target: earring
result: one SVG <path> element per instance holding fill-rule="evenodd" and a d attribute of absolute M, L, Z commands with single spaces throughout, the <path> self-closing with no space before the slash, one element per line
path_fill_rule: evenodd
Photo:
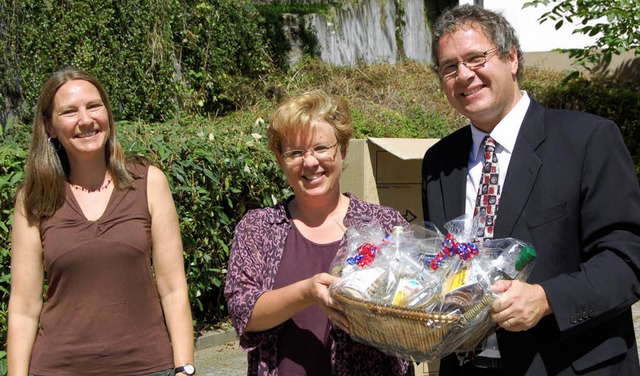
<path fill-rule="evenodd" d="M 50 135 L 48 138 L 48 142 L 53 148 L 55 152 L 58 152 L 61 146 L 61 144 L 56 138 L 52 138 Z"/>

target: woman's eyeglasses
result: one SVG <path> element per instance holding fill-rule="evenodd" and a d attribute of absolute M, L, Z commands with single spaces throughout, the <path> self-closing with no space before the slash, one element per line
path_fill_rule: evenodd
<path fill-rule="evenodd" d="M 498 52 L 498 48 L 493 48 L 472 56 L 463 61 L 458 61 L 454 63 L 451 63 L 439 68 L 439 73 L 442 78 L 446 78 L 451 77 L 457 75 L 459 69 L 458 68 L 460 64 L 464 65 L 467 69 L 474 70 L 478 69 L 484 66 L 488 60 L 492 57 Z"/>
<path fill-rule="evenodd" d="M 281 154 L 281 155 L 286 164 L 296 164 L 302 162 L 305 157 L 309 154 L 313 156 L 319 161 L 324 161 L 333 160 L 337 151 L 337 142 L 329 145 L 317 145 L 309 149 L 305 150 L 290 150 Z M 336 148 L 336 151 L 332 153 L 331 150 Z"/>

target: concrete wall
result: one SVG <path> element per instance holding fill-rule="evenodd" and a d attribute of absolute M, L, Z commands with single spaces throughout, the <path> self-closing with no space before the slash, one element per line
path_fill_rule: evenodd
<path fill-rule="evenodd" d="M 572 61 L 567 54 L 559 52 L 547 51 L 545 52 L 524 52 L 525 66 L 536 66 L 563 71 L 572 71 L 578 68 L 572 65 Z M 607 66 L 600 67 L 600 71 L 604 71 L 623 79 L 628 75 L 627 79 L 637 79 L 640 68 L 640 59 L 635 57 L 635 51 L 628 51 L 619 55 L 614 55 L 610 64 Z"/>

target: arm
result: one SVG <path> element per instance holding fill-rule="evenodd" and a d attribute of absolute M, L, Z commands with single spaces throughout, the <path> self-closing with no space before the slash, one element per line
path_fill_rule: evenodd
<path fill-rule="evenodd" d="M 39 317 L 43 304 L 43 285 L 44 275 L 43 254 L 38 224 L 29 224 L 26 218 L 22 197 L 20 192 L 16 201 L 13 226 L 11 236 L 11 291 L 8 310 L 8 336 L 7 343 L 8 373 L 13 376 L 24 375 L 28 374 L 32 349 L 38 330 Z"/>
<path fill-rule="evenodd" d="M 174 365 L 179 366 L 194 362 L 194 336 L 187 284 L 184 269 L 183 250 L 177 213 L 165 175 L 157 168 L 150 166 L 148 174 L 148 201 L 152 224 L 152 254 L 157 286 L 165 318 L 173 349 Z"/>
<path fill-rule="evenodd" d="M 640 197 L 637 178 L 633 165 L 617 128 L 612 122 L 600 120 L 595 126 L 584 129 L 585 140 L 570 146 L 576 162 L 568 165 L 567 175 L 573 177 L 568 181 L 576 181 L 569 193 L 563 187 L 553 187 L 569 198 L 566 205 L 570 208 L 555 223 L 561 221 L 553 230 L 564 230 L 537 241 L 547 246 L 539 254 L 547 253 L 546 268 L 556 268 L 551 276 L 539 279 L 540 285 L 532 285 L 515 282 L 494 287 L 499 291 L 505 291 L 493 307 L 494 319 L 499 323 L 509 320 L 508 330 L 523 330 L 536 324 L 541 317 L 552 312 L 560 331 L 587 330 L 594 324 L 605 322 L 625 311 L 637 300 L 640 289 L 637 272 L 640 268 Z M 546 226 L 545 234 L 551 233 L 550 227 Z M 553 263 L 549 261 L 552 257 L 558 258 Z M 530 307 L 524 308 L 525 301 Z M 552 252 L 558 256 L 548 256 Z"/>
<path fill-rule="evenodd" d="M 312 305 L 318 305 L 329 318 L 344 330 L 348 332 L 348 321 L 330 297 L 328 289 L 331 284 L 337 282 L 339 278 L 325 273 L 321 273 L 312 277 L 275 290 L 267 291 L 258 299 L 247 324 L 245 330 L 250 332 L 268 330 L 286 321 L 296 314 Z"/>
<path fill-rule="evenodd" d="M 349 324 L 348 320 L 342 312 L 340 307 L 333 302 L 328 290 L 330 285 L 339 281 L 339 278 L 325 273 L 320 273 L 308 279 L 297 282 L 279 289 L 264 292 L 259 298 L 254 306 L 246 326 L 245 331 L 263 331 L 274 327 L 284 322 L 302 310 L 312 305 L 316 305 L 340 328 L 348 332 Z M 371 221 L 384 227 L 387 232 L 391 232 L 392 227 L 397 225 L 408 226 L 408 223 L 397 210 L 377 205 L 370 204 L 353 197 L 350 208 L 354 213 L 348 214 L 350 225 L 360 226 Z"/>
<path fill-rule="evenodd" d="M 291 224 L 285 220 L 284 208 L 276 207 L 251 210 L 239 221 L 234 230 L 233 240 L 229 257 L 228 268 L 224 291 L 231 320 L 238 334 L 240 341 L 240 346 L 247 351 L 254 349 L 274 339 L 281 327 L 278 323 L 287 321 L 281 317 L 266 324 L 260 322 L 261 309 L 259 308 L 254 317 L 254 310 L 262 296 L 266 294 L 265 299 L 262 303 L 269 309 L 269 301 L 277 297 L 279 292 L 271 292 L 282 253 L 282 248 Z M 282 293 L 295 295 L 294 300 L 301 299 L 300 288 L 303 283 L 283 288 Z M 326 282 L 326 277 L 315 276 L 321 279 L 316 281 L 315 288 L 327 288 L 320 285 Z M 342 317 L 329 310 L 329 315 L 339 323 Z M 257 325 L 248 326 L 253 315 Z M 290 317 L 294 314 L 288 313 L 284 316 Z"/>
<path fill-rule="evenodd" d="M 640 285 L 638 271 L 640 267 L 640 191 L 636 172 L 617 126 L 612 121 L 602 121 L 592 132 L 585 147 L 585 154 L 581 174 L 581 209 L 579 216 L 581 264 L 579 271 L 569 274 L 564 274 L 541 283 L 546 293 L 560 329 L 567 330 L 577 327 L 589 327 L 592 323 L 605 321 L 620 314 L 638 300 Z M 589 314 L 589 319 L 577 322 L 571 318 L 582 312 Z"/>

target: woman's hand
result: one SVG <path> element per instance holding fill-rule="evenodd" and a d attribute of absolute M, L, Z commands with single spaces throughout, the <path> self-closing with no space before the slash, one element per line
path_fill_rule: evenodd
<path fill-rule="evenodd" d="M 331 298 L 328 290 L 330 285 L 340 280 L 339 278 L 326 273 L 319 273 L 307 279 L 299 281 L 279 289 L 267 291 L 259 298 L 254 307 L 250 318 L 244 331 L 253 332 L 268 330 L 280 324 L 291 318 L 299 312 L 313 305 L 317 305 L 328 317 L 334 323 L 343 330 L 348 331 L 349 323 L 346 317 L 341 311 L 340 307 L 335 304 Z"/>
<path fill-rule="evenodd" d="M 336 324 L 340 328 L 348 333 L 349 331 L 349 322 L 339 306 L 335 304 L 329 293 L 329 288 L 331 284 L 339 282 L 341 278 L 325 273 L 320 273 L 307 280 L 309 284 L 309 290 L 314 298 L 315 304 L 319 306 L 332 322 Z"/>

